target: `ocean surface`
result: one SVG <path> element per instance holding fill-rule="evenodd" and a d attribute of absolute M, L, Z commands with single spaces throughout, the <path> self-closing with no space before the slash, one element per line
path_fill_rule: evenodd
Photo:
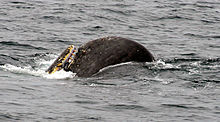
<path fill-rule="evenodd" d="M 178 122 L 220 122 L 220 0 L 101 0 L 0 0 L 0 122 L 28 122 L 32 121 L 39 122 L 45 122 L 49 121 L 60 122 L 71 122 L 75 121 L 90 122 L 104 121 L 109 122 L 122 122 L 126 121 L 133 122 Z M 72 44 L 78 47 L 88 41 L 107 36 L 119 36 L 133 40 L 145 46 L 155 56 L 156 61 L 152 63 L 138 63 L 130 62 L 107 67 L 94 76 L 89 78 L 81 78 L 70 72 L 59 71 L 51 75 L 44 72 L 60 54 L 65 48 Z"/>

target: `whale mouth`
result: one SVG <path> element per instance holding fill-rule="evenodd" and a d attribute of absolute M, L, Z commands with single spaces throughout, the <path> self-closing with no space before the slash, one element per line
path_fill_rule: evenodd
<path fill-rule="evenodd" d="M 60 55 L 52 64 L 46 71 L 47 72 L 50 74 L 54 74 L 53 73 L 62 69 L 64 69 L 66 71 L 70 71 L 70 65 L 74 63 L 74 59 L 77 52 L 77 50 L 74 45 L 71 45 L 63 51 Z"/>

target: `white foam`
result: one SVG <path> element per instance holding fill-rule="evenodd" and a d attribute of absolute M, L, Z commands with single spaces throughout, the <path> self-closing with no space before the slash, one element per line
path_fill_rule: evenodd
<path fill-rule="evenodd" d="M 159 60 L 155 63 L 159 66 L 162 66 L 166 69 L 172 68 L 176 68 L 178 67 L 171 64 L 163 62 L 165 61 Z"/>
<path fill-rule="evenodd" d="M 154 62 L 153 68 L 166 69 L 172 69 L 173 68 L 178 69 L 181 67 L 171 64 L 167 63 L 161 60 L 157 60 L 159 61 Z M 152 63 L 151 62 L 151 64 L 152 64 Z"/>
<path fill-rule="evenodd" d="M 58 71 L 52 74 L 49 74 L 46 72 L 45 71 L 53 62 L 55 59 L 50 60 L 46 60 L 40 59 L 35 61 L 36 65 L 37 65 L 35 69 L 34 69 L 30 66 L 21 67 L 12 65 L 11 64 L 7 64 L 0 66 L 3 70 L 8 71 L 15 73 L 23 74 L 27 74 L 31 75 L 45 78 L 50 79 L 67 79 L 75 77 L 75 73 L 69 72 L 67 72 L 63 70 Z"/>

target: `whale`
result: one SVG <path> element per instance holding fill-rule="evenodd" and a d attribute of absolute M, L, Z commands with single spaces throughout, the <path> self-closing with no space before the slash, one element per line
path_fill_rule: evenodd
<path fill-rule="evenodd" d="M 96 39 L 88 42 L 82 45 L 77 49 L 73 48 L 75 47 L 70 47 L 62 53 L 48 69 L 49 70 L 45 71 L 51 73 L 55 66 L 59 64 L 59 63 L 56 62 L 63 62 L 61 63 L 60 63 L 60 67 L 64 69 L 66 71 L 70 71 L 77 74 L 76 75 L 76 76 L 81 77 L 90 77 L 97 73 L 102 69 L 108 66 L 127 62 L 151 62 L 155 61 L 155 59 L 151 52 L 144 47 L 144 46 L 137 42 L 126 38 L 113 36 L 108 36 L 110 37 L 105 37 Z M 75 52 L 71 55 L 67 56 L 64 55 L 71 54 L 67 52 Z M 67 59 L 72 59 L 68 62 L 65 62 L 66 60 Z M 65 59 L 63 58 L 59 58 L 61 57 L 65 57 Z M 72 57 L 73 58 L 68 58 L 68 57 Z"/>

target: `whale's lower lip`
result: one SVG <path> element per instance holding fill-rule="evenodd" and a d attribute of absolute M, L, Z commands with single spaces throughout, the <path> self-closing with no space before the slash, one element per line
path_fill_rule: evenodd
<path fill-rule="evenodd" d="M 63 51 L 59 56 L 51 65 L 46 71 L 47 72 L 50 74 L 54 74 L 53 73 L 62 69 L 64 69 L 68 70 L 68 68 L 74 61 L 75 56 L 77 52 L 77 49 L 73 46 L 75 45 L 71 45 Z"/>

